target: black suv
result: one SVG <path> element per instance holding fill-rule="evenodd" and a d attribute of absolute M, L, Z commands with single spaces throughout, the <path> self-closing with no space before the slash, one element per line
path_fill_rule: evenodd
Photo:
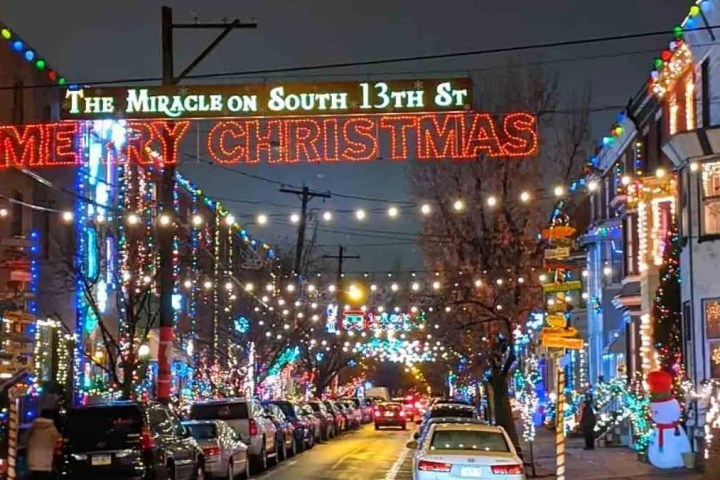
<path fill-rule="evenodd" d="M 204 478 L 202 450 L 170 409 L 157 403 L 119 402 L 73 409 L 69 412 L 62 433 L 62 441 L 58 443 L 56 450 L 56 464 L 60 478 L 75 479 L 87 478 L 108 480 L 118 478 L 172 480 L 192 480 Z"/>

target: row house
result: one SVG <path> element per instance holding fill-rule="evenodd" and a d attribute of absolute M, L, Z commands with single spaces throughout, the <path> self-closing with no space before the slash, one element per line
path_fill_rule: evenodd
<path fill-rule="evenodd" d="M 631 101 L 626 110 L 602 141 L 602 148 L 593 160 L 594 172 L 585 180 L 593 211 L 592 226 L 580 239 L 587 249 L 587 279 L 589 334 L 589 368 L 592 375 L 614 376 L 620 374 L 646 373 L 657 367 L 657 354 L 652 338 L 654 300 L 660 280 L 659 275 L 671 229 L 677 227 L 682 243 L 681 257 L 682 341 L 683 362 L 690 378 L 698 383 L 706 379 L 720 377 L 720 283 L 717 276 L 720 266 L 720 130 L 720 112 L 713 94 L 718 83 L 720 48 L 714 44 L 719 31 L 710 27 L 720 21 L 720 1 L 702 0 L 693 6 L 668 49 L 662 52 L 649 81 Z"/>

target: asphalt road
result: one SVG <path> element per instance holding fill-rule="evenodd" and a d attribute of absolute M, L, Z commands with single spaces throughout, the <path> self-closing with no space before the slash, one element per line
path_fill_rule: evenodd
<path fill-rule="evenodd" d="M 339 438 L 329 441 L 286 461 L 262 474 L 251 478 L 266 480 L 411 480 L 410 468 L 411 460 L 405 446 L 415 428 L 414 425 L 408 425 L 408 430 L 404 431 L 392 429 L 375 431 L 373 425 L 366 425 L 359 430 L 347 433 Z"/>

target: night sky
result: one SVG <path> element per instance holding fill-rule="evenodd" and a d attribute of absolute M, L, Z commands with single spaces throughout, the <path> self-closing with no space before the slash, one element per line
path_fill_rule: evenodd
<path fill-rule="evenodd" d="M 296 0 L 182 0 L 168 2 L 174 9 L 175 21 L 217 21 L 224 18 L 257 19 L 259 29 L 235 31 L 194 73 L 232 72 L 429 54 L 668 29 L 681 22 L 691 3 L 681 0 L 605 0 L 601 2 L 570 0 L 453 1 L 403 0 L 364 1 L 322 0 L 303 2 Z M 95 81 L 160 76 L 160 6 L 164 3 L 147 0 L 98 1 L 84 0 L 4 0 L 0 6 L 0 19 L 16 31 L 71 82 Z M 559 72 L 562 92 L 568 98 L 590 84 L 593 104 L 598 110 L 591 119 L 595 139 L 609 126 L 614 115 L 642 85 L 650 71 L 652 59 L 671 39 L 671 34 L 648 39 L 581 46 L 524 53 L 523 62 L 540 62 Z M 268 242 L 294 243 L 295 229 L 286 218 L 300 206 L 294 197 L 278 194 L 276 185 L 220 170 L 214 166 L 185 164 L 181 170 L 206 191 L 221 198 L 240 202 L 224 202 L 239 218 L 251 222 L 257 213 L 276 214 L 273 227 L 249 227 Z M 386 160 L 358 165 L 308 166 L 243 166 L 243 172 L 297 185 L 305 182 L 310 188 L 407 202 L 405 164 L 393 164 Z M 394 221 L 379 213 L 360 225 L 347 214 L 328 227 L 343 233 L 319 232 L 318 244 L 331 246 L 342 242 L 363 258 L 348 265 L 348 270 L 386 270 L 399 264 L 404 269 L 421 268 L 413 236 L 396 234 L 417 232 L 415 218 Z M 456 75 L 501 64 L 506 59 L 498 55 L 399 64 L 295 74 L 290 80 L 388 78 L 417 71 L 416 78 L 437 76 L 439 71 Z M 183 68 L 216 33 L 179 31 L 175 34 L 176 70 Z M 387 204 L 332 198 L 324 205 L 317 199 L 311 205 L 322 209 L 387 208 Z M 277 75 L 258 78 L 229 79 L 224 82 L 278 81 Z M 357 235 L 344 233 L 351 226 Z"/>

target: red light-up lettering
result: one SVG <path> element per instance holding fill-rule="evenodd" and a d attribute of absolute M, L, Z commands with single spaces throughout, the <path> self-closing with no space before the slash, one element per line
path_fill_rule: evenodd
<path fill-rule="evenodd" d="M 415 159 L 459 160 L 486 157 L 531 157 L 537 153 L 539 142 L 534 115 L 521 112 L 498 116 L 481 113 L 451 112 L 447 113 L 393 114 L 383 115 L 221 120 L 194 120 L 204 123 L 205 154 L 216 163 L 226 165 L 263 163 L 272 164 L 291 164 L 347 161 L 356 162 L 372 161 L 382 157 L 400 161 Z M 82 149 L 81 135 L 94 129 L 91 121 L 79 121 L 20 126 L 0 126 L 0 168 L 14 167 L 69 166 L 78 165 L 89 157 Z M 178 164 L 182 145 L 191 130 L 191 120 L 165 120 L 135 121 L 125 122 L 125 136 L 121 144 L 103 161 L 142 164 Z"/>

